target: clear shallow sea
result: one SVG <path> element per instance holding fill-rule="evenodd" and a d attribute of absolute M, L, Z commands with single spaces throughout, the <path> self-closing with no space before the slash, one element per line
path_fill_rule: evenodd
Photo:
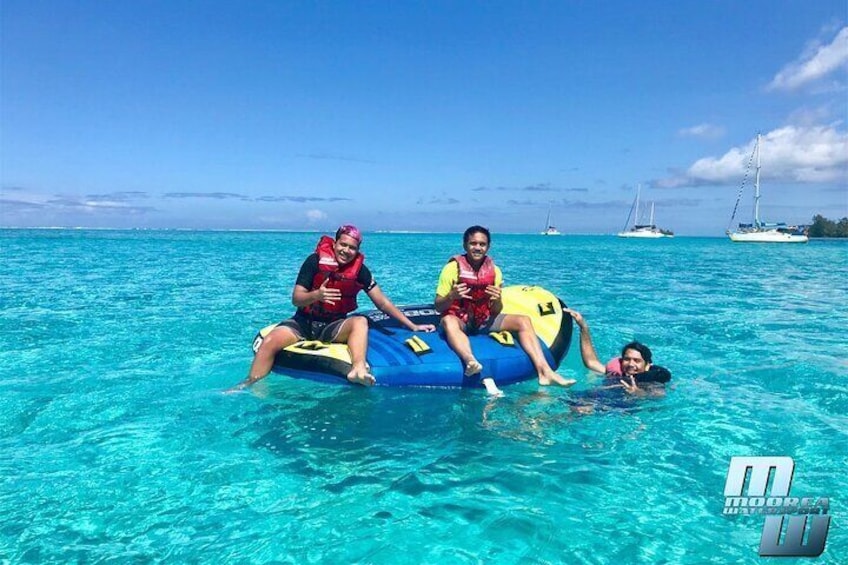
<path fill-rule="evenodd" d="M 649 242 L 595 236 L 494 235 L 492 253 L 510 284 L 541 283 L 588 317 L 600 355 L 609 357 L 634 337 L 651 345 L 657 362 L 672 369 L 675 385 L 666 397 L 575 417 L 566 402 L 599 382 L 581 368 L 576 341 L 559 371 L 580 381 L 572 390 L 543 389 L 533 382 L 506 387 L 506 398 L 490 401 L 481 390 L 396 389 L 322 385 L 275 375 L 256 385 L 250 394 L 222 395 L 221 390 L 243 379 L 251 359 L 250 344 L 257 328 L 291 314 L 290 291 L 299 263 L 313 249 L 318 234 L 150 231 L 0 230 L 0 562 L 29 562 L 528 563 L 756 563 L 763 518 L 722 516 L 724 482 L 731 455 L 788 455 L 796 460 L 792 496 L 829 496 L 832 519 L 826 551 L 819 559 L 779 559 L 780 563 L 844 563 L 848 561 L 848 241 L 815 241 L 803 246 L 740 245 L 718 238 L 679 238 Z M 363 251 L 382 288 L 397 304 L 431 300 L 441 263 L 460 248 L 460 234 L 366 234 Z"/>

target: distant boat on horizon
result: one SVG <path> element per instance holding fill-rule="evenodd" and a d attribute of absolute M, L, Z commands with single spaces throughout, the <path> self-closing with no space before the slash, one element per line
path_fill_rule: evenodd
<path fill-rule="evenodd" d="M 808 233 L 809 226 L 803 225 L 788 225 L 784 222 L 772 223 L 761 222 L 759 214 L 760 188 L 760 172 L 761 168 L 760 151 L 761 136 L 758 132 L 748 169 L 756 154 L 756 165 L 754 201 L 754 215 L 753 222 L 748 224 L 739 223 L 737 229 L 732 231 L 729 228 L 726 232 L 732 242 L 779 243 L 805 243 L 809 242 Z M 730 220 L 732 224 L 737 211 L 744 187 L 744 179 Z M 747 169 L 744 177 L 747 178 Z"/>
<path fill-rule="evenodd" d="M 545 229 L 541 233 L 541 235 L 552 236 L 558 236 L 563 235 L 557 229 L 556 227 L 551 224 L 551 207 L 549 204 L 549 208 L 545 225 Z"/>
<path fill-rule="evenodd" d="M 623 231 L 619 232 L 616 236 L 624 238 L 640 238 L 647 239 L 672 238 L 674 235 L 672 231 L 660 229 L 654 224 L 654 202 L 651 203 L 650 218 L 648 224 L 639 224 L 639 210 L 641 186 L 637 187 L 637 193 L 633 204 L 628 215 Z M 630 223 L 631 216 L 633 219 L 633 225 L 629 230 L 627 227 Z"/>

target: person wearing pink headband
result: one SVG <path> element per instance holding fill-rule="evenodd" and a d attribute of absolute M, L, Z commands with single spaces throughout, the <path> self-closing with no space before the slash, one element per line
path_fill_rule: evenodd
<path fill-rule="evenodd" d="M 364 256 L 360 251 L 362 235 L 359 229 L 352 225 L 343 225 L 336 230 L 335 239 L 325 235 L 321 237 L 315 250 L 303 263 L 297 276 L 292 294 L 292 303 L 297 309 L 293 317 L 279 323 L 263 340 L 257 351 L 246 380 L 228 391 L 242 390 L 268 375 L 272 368 L 276 353 L 298 341 L 314 340 L 347 344 L 351 357 L 351 368 L 346 377 L 352 383 L 371 387 L 376 381 L 366 362 L 368 342 L 368 319 L 360 315 L 349 315 L 358 308 L 356 297 L 359 291 L 364 291 L 378 309 L 395 319 L 412 331 L 435 332 L 435 326 L 431 324 L 417 325 L 405 316 L 380 289 L 364 261 Z"/>
<path fill-rule="evenodd" d="M 347 224 L 339 227 L 336 232 L 335 239 L 338 240 L 342 235 L 346 235 L 354 239 L 361 247 L 362 239 L 362 235 L 360 231 L 357 227 L 352 225 Z"/>

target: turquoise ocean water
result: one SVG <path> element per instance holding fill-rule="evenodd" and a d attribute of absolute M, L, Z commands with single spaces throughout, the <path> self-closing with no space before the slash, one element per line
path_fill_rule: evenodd
<path fill-rule="evenodd" d="M 301 261 L 314 247 L 318 234 L 148 231 L 0 230 L 0 562 L 553 563 L 758 563 L 762 516 L 723 517 L 723 488 L 731 455 L 786 455 L 796 460 L 792 496 L 829 497 L 832 522 L 825 552 L 819 559 L 779 559 L 780 563 L 845 563 L 848 559 L 848 339 L 848 244 L 819 240 L 801 246 L 743 245 L 714 237 L 635 242 L 606 236 L 494 235 L 492 252 L 509 284 L 542 284 L 586 315 L 603 358 L 634 337 L 651 345 L 657 362 L 672 369 L 674 386 L 665 398 L 599 408 L 592 416 L 574 416 L 567 403 L 599 383 L 581 367 L 576 342 L 558 372 L 580 381 L 573 389 L 542 389 L 533 381 L 507 387 L 505 399 L 489 400 L 481 390 L 392 389 L 323 385 L 274 374 L 245 394 L 223 395 L 221 390 L 243 379 L 251 360 L 250 344 L 257 328 L 290 315 L 290 289 Z M 460 249 L 460 234 L 366 234 L 363 251 L 384 292 L 398 304 L 430 301 L 442 262 Z"/>

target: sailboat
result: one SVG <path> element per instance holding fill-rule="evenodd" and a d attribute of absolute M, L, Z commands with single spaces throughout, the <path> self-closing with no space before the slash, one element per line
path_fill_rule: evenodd
<path fill-rule="evenodd" d="M 556 236 L 562 235 L 555 226 L 551 225 L 551 208 L 549 205 L 549 208 L 544 231 L 541 232 L 541 235 Z"/>
<path fill-rule="evenodd" d="M 643 238 L 647 239 L 668 238 L 674 237 L 672 231 L 659 229 L 654 223 L 654 202 L 651 203 L 650 219 L 648 224 L 639 224 L 639 207 L 641 187 L 639 185 L 634 202 L 626 221 L 624 230 L 617 234 L 618 237 L 627 238 Z M 634 222 L 631 228 L 627 229 L 632 215 Z"/>
<path fill-rule="evenodd" d="M 761 136 L 758 132 L 752 159 L 756 154 L 756 166 L 754 204 L 754 216 L 753 223 L 747 224 L 739 223 L 738 228 L 732 232 L 729 228 L 726 233 L 733 242 L 787 243 L 807 243 L 809 239 L 807 234 L 808 226 L 788 225 L 782 222 L 778 223 L 768 223 L 760 221 L 759 212 L 760 190 L 760 146 Z M 744 179 L 731 218 L 731 224 L 735 216 L 744 187 Z"/>

